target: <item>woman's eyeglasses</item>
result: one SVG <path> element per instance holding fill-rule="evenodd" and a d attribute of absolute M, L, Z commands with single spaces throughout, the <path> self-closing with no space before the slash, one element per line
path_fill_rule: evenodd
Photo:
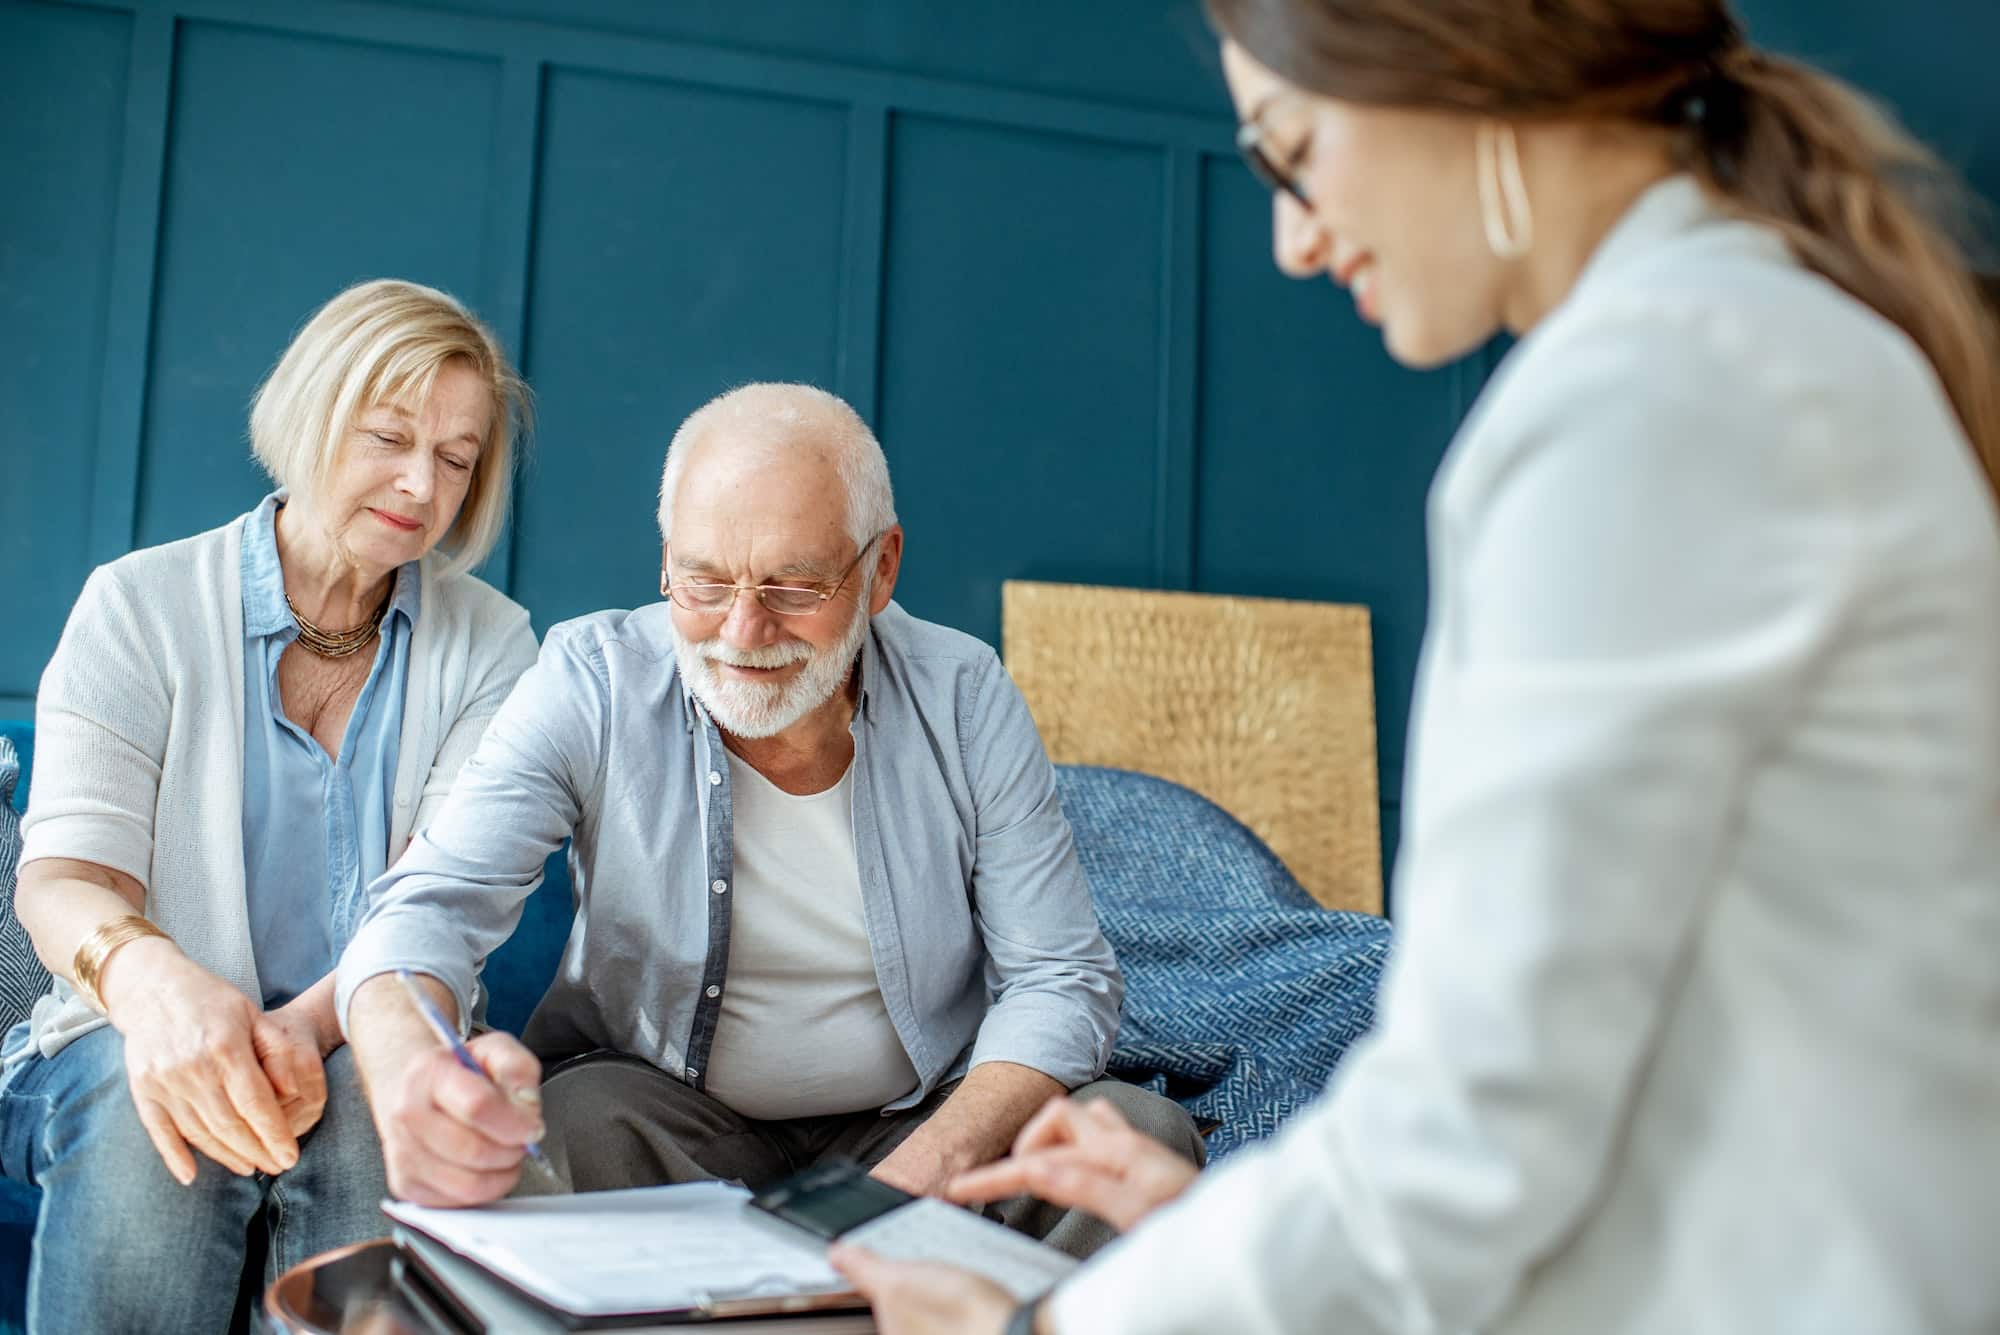
<path fill-rule="evenodd" d="M 1267 132 L 1254 113 L 1240 125 L 1235 140 L 1238 151 L 1253 174 L 1270 190 L 1290 194 L 1302 207 L 1311 208 L 1311 202 L 1297 179 L 1296 172 L 1305 154 L 1306 146 L 1302 145 L 1281 162 L 1267 151 Z"/>

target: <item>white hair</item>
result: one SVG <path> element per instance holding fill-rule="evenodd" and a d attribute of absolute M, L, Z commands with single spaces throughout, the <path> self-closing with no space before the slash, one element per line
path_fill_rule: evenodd
<path fill-rule="evenodd" d="M 854 409 L 836 395 L 808 384 L 761 382 L 737 387 L 709 401 L 687 418 L 673 436 L 666 456 L 659 494 L 658 523 L 664 540 L 670 540 L 672 509 L 687 457 L 696 445 L 720 427 L 746 442 L 777 450 L 811 444 L 831 448 L 845 495 L 845 527 L 858 548 L 897 523 L 887 461 L 876 437 Z"/>

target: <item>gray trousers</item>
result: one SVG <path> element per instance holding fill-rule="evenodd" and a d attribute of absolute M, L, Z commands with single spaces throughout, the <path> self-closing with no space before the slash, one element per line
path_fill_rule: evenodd
<path fill-rule="evenodd" d="M 543 1086 L 544 1150 L 558 1175 L 577 1192 L 710 1180 L 738 1182 L 755 1191 L 826 1158 L 846 1158 L 871 1166 L 880 1162 L 942 1105 L 956 1084 L 940 1088 L 915 1108 L 887 1115 L 875 1111 L 774 1121 L 750 1120 L 640 1058 L 600 1051 L 565 1062 L 548 1073 Z M 1073 1099 L 1109 1099 L 1130 1124 L 1200 1166 L 1206 1149 L 1188 1113 L 1173 1101 L 1118 1080 L 1102 1079 L 1072 1092 Z M 987 1208 L 987 1215 L 1079 1258 L 1088 1256 L 1116 1236 L 1112 1227 L 1091 1215 L 1022 1197 Z"/>

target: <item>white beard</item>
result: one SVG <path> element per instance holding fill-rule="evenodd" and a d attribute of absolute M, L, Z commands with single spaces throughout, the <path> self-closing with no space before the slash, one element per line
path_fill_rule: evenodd
<path fill-rule="evenodd" d="M 804 641 L 794 640 L 747 651 L 730 647 L 716 637 L 696 642 L 685 637 L 676 624 L 672 628 L 679 668 L 690 689 L 720 727 L 741 739 L 764 739 L 783 732 L 828 701 L 842 687 L 857 658 L 871 622 L 865 589 L 848 628 L 834 647 L 818 652 Z M 726 679 L 716 669 L 716 662 L 767 669 L 802 662 L 806 665 L 787 682 L 772 684 Z"/>

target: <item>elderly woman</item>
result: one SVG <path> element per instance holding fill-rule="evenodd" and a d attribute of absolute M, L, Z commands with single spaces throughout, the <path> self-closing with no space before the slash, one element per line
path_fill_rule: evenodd
<path fill-rule="evenodd" d="M 466 572 L 486 555 L 503 526 L 525 389 L 491 332 L 448 295 L 409 283 L 377 280 L 340 293 L 305 325 L 257 395 L 250 421 L 254 454 L 282 489 L 225 527 L 124 557 L 94 572 L 78 601 L 37 696 L 37 769 L 25 834 L 16 911 L 57 983 L 28 1022 L 7 1035 L 0 1091 L 0 1168 L 44 1190 L 30 1288 L 30 1329 L 45 1331 L 217 1331 L 229 1326 L 244 1271 L 248 1230 L 261 1209 L 269 1232 L 267 1275 L 317 1251 L 379 1234 L 384 1180 L 375 1133 L 333 1013 L 333 966 L 361 910 L 363 893 L 423 824 L 536 649 L 525 611 Z"/>

